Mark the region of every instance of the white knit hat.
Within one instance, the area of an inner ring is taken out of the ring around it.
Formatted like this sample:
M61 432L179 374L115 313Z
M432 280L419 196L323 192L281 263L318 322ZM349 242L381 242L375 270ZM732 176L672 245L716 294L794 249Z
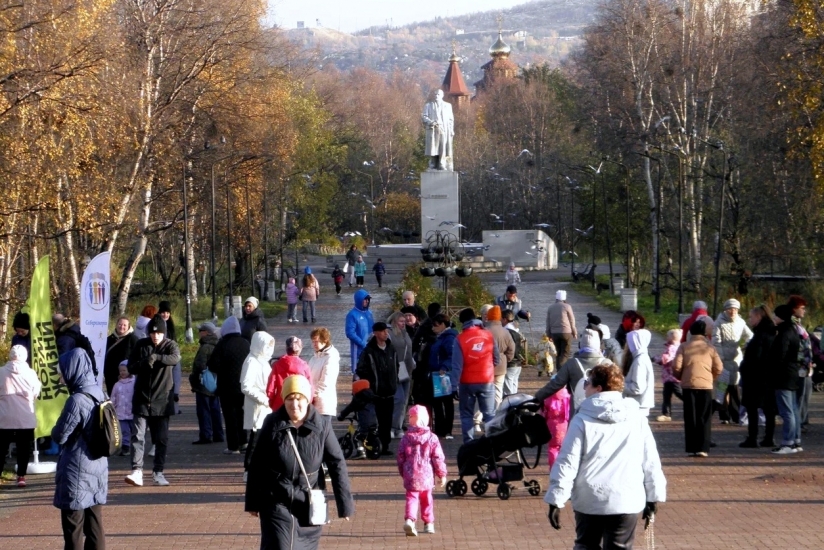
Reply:
M556 300L565 301L567 297L567 294L565 290L557 290L555 296Z

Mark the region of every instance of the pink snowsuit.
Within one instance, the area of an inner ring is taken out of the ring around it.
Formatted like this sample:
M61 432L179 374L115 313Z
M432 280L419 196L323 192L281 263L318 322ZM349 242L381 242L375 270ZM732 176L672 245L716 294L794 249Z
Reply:
M444 454L438 438L426 425L428 421L428 415L422 406L414 406L410 411L410 427L400 442L397 454L397 463L399 472L403 478L404 486L406 490L406 502L405 519L417 520L418 504L420 500L422 520L426 523L434 523L434 505L432 491L435 484L435 475L442 479L446 477L447 473ZM417 420L426 424L422 427L414 425L412 421L413 415L413 409L423 409L422 413L418 411Z
M548 446L547 451L548 464L551 469L558 456L568 429L570 418L570 402L571 396L567 389L563 387L553 395L545 399L543 404L547 425L552 437Z

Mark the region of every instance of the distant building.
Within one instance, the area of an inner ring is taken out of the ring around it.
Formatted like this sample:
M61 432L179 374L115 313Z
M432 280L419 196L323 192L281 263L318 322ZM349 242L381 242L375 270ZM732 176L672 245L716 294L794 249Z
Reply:
M456 53L453 47L453 52L449 59L449 65L441 87L444 92L444 99L452 104L455 109L462 109L469 101L471 94L465 82L459 66L460 58Z
M305 22L303 21L297 21L297 29L304 29L305 27Z
M489 52L492 59L481 67L484 72L483 79L473 84L479 92L489 88L494 82L512 79L516 77L518 70L518 66L509 59L511 48L502 38L502 31L499 31L497 41L490 47Z

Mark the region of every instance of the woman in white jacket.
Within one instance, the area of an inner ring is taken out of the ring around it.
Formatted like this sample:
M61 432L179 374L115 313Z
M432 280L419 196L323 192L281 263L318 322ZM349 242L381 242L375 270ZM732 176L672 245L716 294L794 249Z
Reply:
M340 355L337 349L331 344L331 336L327 328L321 327L312 331L310 336L315 353L308 363L311 374L311 382L314 389L314 399L312 403L321 415L332 417L336 417L337 399L336 385L340 367Z
M623 397L624 379L619 368L611 365L593 367L586 382L586 398L570 424L559 455L550 472L550 487L544 499L549 506L548 520L556 530L561 528L560 511L571 497L576 523L576 549L604 548L632 547L639 512L646 519L657 511L657 503L666 501L666 484L655 442L647 420L640 414L638 404L634 399Z
M634 399L638 402L642 416L647 417L654 404L654 391L655 385L653 368L648 349L651 339L651 332L645 329L638 329L627 334L627 349L629 353L625 353L623 360L624 365L623 372L625 379L623 395Z
M724 402L719 405L719 417L723 424L727 424L731 421L736 424L747 419L745 415L742 419L740 397L738 389L739 377L739 367L743 359L742 347L746 345L753 336L753 333L739 314L740 302L735 299L728 299L723 306L723 310L716 319L712 334L712 341L715 346L722 361L724 370L722 377L728 381Z
M14 440L17 450L17 487L26 487L26 475L33 441L36 422L34 403L41 390L41 383L37 375L27 363L28 355L26 348L21 345L13 345L9 355L10 360L0 370L0 460L4 461L10 444Z
M264 420L272 411L269 405L269 399L266 393L267 384L271 371L270 360L273 354L275 346L275 339L266 332L260 331L253 334L250 346L250 352L242 365L241 378L241 390L244 395L244 407L243 430L249 430L249 434L244 463L244 472L248 470L250 460L256 444L256 432L262 428ZM244 481L246 480L246 473L244 473Z

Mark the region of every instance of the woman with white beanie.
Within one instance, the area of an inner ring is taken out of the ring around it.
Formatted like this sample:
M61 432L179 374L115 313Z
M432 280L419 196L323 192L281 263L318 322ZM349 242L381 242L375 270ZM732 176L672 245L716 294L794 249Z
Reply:
M26 486L26 476L36 425L34 402L41 390L41 383L36 373L27 364L28 354L26 348L21 345L13 345L10 351L9 360L0 370L0 458L4 461L10 443L14 440L17 450L17 485L22 488Z
M556 293L556 302L549 306L546 319L546 335L551 337L556 347L558 354L558 363L563 364L572 356L571 341L578 338L578 334L572 309L570 305L566 303L567 294L565 290L558 290Z
M737 425L741 419L740 414L740 398L738 389L739 373L739 366L743 358L742 346L746 345L753 336L753 332L739 315L740 303L737 299L728 299L723 306L723 310L717 317L712 333L712 340L724 365L724 371L720 379L728 382L725 394L719 410L719 416L722 422L726 424L731 421Z

